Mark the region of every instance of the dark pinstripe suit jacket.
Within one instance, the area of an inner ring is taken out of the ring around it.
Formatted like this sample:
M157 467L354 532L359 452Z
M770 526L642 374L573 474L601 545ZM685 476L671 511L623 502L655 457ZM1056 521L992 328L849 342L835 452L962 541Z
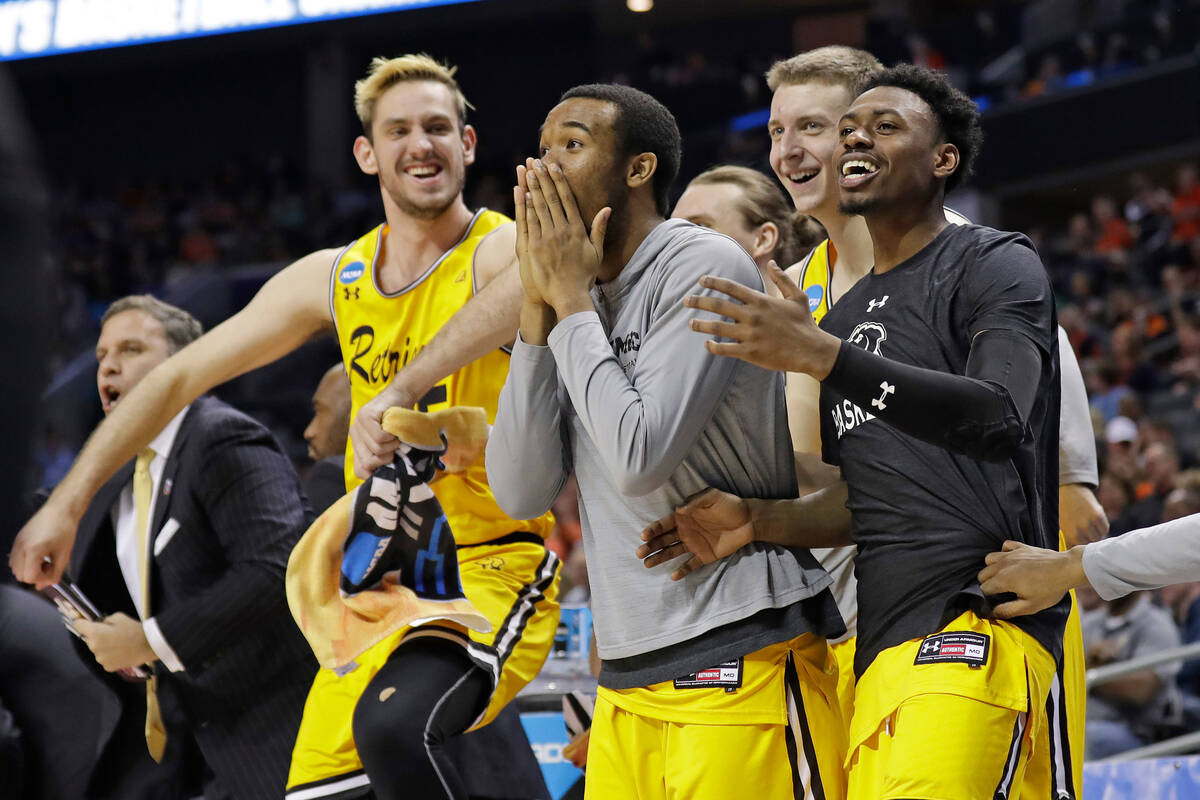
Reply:
M313 516L294 470L265 427L213 397L195 400L182 422L159 482L150 532L150 609L166 640L184 665L184 672L171 673L158 663L159 691L170 731L181 726L191 731L225 795L239 798L282 797L286 772L307 691L316 672L316 662L295 625L285 602L284 573L289 553ZM105 613L120 610L137 616L116 564L110 509L133 474L130 462L98 493L79 526L71 569L79 585Z

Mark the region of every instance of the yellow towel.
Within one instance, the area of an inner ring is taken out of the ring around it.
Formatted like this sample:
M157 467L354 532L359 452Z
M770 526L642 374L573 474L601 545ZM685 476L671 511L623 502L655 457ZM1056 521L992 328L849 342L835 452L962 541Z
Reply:
M446 472L462 472L482 454L487 444L488 430L486 415L483 409L476 407L452 407L432 412L423 412L400 407L392 407L384 413L381 422L384 431L411 445L428 448L438 448L442 445L441 434L445 433L447 450L441 457Z
M486 633L492 625L462 594L452 534L431 491L415 475L408 455L427 460L446 447L440 457L447 468L462 469L478 457L486 443L488 425L482 408L458 407L431 413L392 408L383 417L383 428L417 450L402 446L393 463L380 468L369 480L337 501L316 520L295 547L289 559L286 577L287 597L292 614L321 666L335 669L347 665L366 650L402 628L439 620ZM389 559L379 566L389 568L376 587L349 594L344 590L343 560L364 554L373 568L381 558ZM402 506L422 507L427 523L415 527ZM361 545L354 554L346 551L350 536L357 537L350 545Z

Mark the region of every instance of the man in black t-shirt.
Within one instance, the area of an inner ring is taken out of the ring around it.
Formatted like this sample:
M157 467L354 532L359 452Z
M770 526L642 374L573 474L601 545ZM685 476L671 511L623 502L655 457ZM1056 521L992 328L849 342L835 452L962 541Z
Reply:
M710 351L776 369L808 373L820 380L823 457L840 468L845 482L795 501L744 501L710 490L645 533L654 563L691 551L694 556L675 571L682 575L755 539L793 546L829 546L847 542L847 530L858 547L859 623L855 709L850 731L850 798L969 798L1016 795L1045 717L1046 696L1059 654L1067 604L1018 621L996 622L974 576L1005 537L1052 548L1057 538L1058 367L1053 299L1041 264L1027 238L978 226L948 226L942 208L945 191L967 175L980 139L975 105L935 73L904 65L875 76L839 122L841 145L835 157L843 213L864 215L874 243L875 268L843 297L816 328L803 294L780 273L773 274L785 297L777 300L713 278L701 281L739 302L694 296L686 302L727 319L693 322L693 328L722 338L708 343Z

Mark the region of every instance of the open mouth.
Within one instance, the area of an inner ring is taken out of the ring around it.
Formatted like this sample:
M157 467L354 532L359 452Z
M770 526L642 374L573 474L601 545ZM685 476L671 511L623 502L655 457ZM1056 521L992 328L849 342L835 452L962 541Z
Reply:
M879 166L869 161L858 159L842 161L840 181L842 186L851 187L859 185L872 178L879 170Z
M443 169L440 165L432 164L424 164L420 165L413 165L405 168L404 171L407 175L421 182L430 182L435 180L442 173Z
M101 388L101 397L103 410L107 413L117 404L122 394L118 388L114 386L109 385Z
M787 174L788 180L795 184L805 184L815 178L819 173L820 169L809 169L807 170L802 170Z

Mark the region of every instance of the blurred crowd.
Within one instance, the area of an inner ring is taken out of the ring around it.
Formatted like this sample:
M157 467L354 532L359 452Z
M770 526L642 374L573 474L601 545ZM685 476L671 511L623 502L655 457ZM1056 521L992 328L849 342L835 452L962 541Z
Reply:
M278 159L252 166L226 162L208 174L191 180L158 176L125 176L106 186L69 186L57 195L54 258L61 273L58 302L62 323L54 349L59 363L94 342L99 316L112 300L133 293L161 290L183 275L255 264L283 264L313 250L350 240L381 218L377 189L369 183L339 191L309 184L302 173Z
M871 31L871 50L884 60L904 60L946 72L984 108L1013 100L1036 97L1113 78L1172 57L1194 52L1200 15L1198 3L1156 0L1105 0L1099 3L1076 0L1040 0L1021 3L994 2L963 4L957 13L931 15L916 26L910 18L876 24Z
M1059 318L1080 361L1090 399L1100 464L1099 496L1113 535L1200 511L1200 172L1188 161L1163 174L1133 173L1121 185L1091 197L1061 226L1027 231L1038 246L1059 301ZM251 166L229 162L192 181L129 175L106 186L66 186L56 196L53 261L59 326L50 345L55 370L92 346L103 310L117 297L140 292L160 293L185 276L257 265L279 266L316 249L349 241L382 220L377 188L368 180L337 188L312 184L296 166L277 160ZM888 63L903 60L945 70L982 105L1040 96L1106 79L1194 49L1200 24L1200 0L1164 3L1045 1L1036 3L980 3L925 27L901 18L870 23L867 46ZM678 114L688 147L683 179L718 161L763 164L766 145L761 124L731 133L728 119L763 108L769 100L762 74L778 53L746 49L716 58L645 33L628 68L606 77L651 91ZM1200 638L1200 582L1110 603L1083 596L1090 665L1096 666ZM1199 660L1147 671L1141 683L1093 692L1094 719L1113 726L1100 735L1117 751L1200 725L1200 664ZM558 523L548 545L565 561L564 602L583 603L589 598L573 484L554 507ZM69 466L79 445L55 430L52 419L37 454L41 485L54 485ZM468 203L511 213L508 171L476 169L467 187ZM1065 14L1077 24L1060 24L1034 37L1043 16Z
M1195 163L1179 163L1169 181L1157 182L1141 172L1129 175L1124 191L1096 195L1057 232L1033 231L1059 300L1059 317L1078 356L1088 390L1099 455L1100 481L1097 493L1113 535L1200 512L1200 232L1200 181ZM1092 689L1088 708L1089 753L1093 758L1115 754L1200 727L1200 660L1151 667ZM1080 591L1089 668L1127 660L1200 640L1200 582L1104 602L1089 591Z

